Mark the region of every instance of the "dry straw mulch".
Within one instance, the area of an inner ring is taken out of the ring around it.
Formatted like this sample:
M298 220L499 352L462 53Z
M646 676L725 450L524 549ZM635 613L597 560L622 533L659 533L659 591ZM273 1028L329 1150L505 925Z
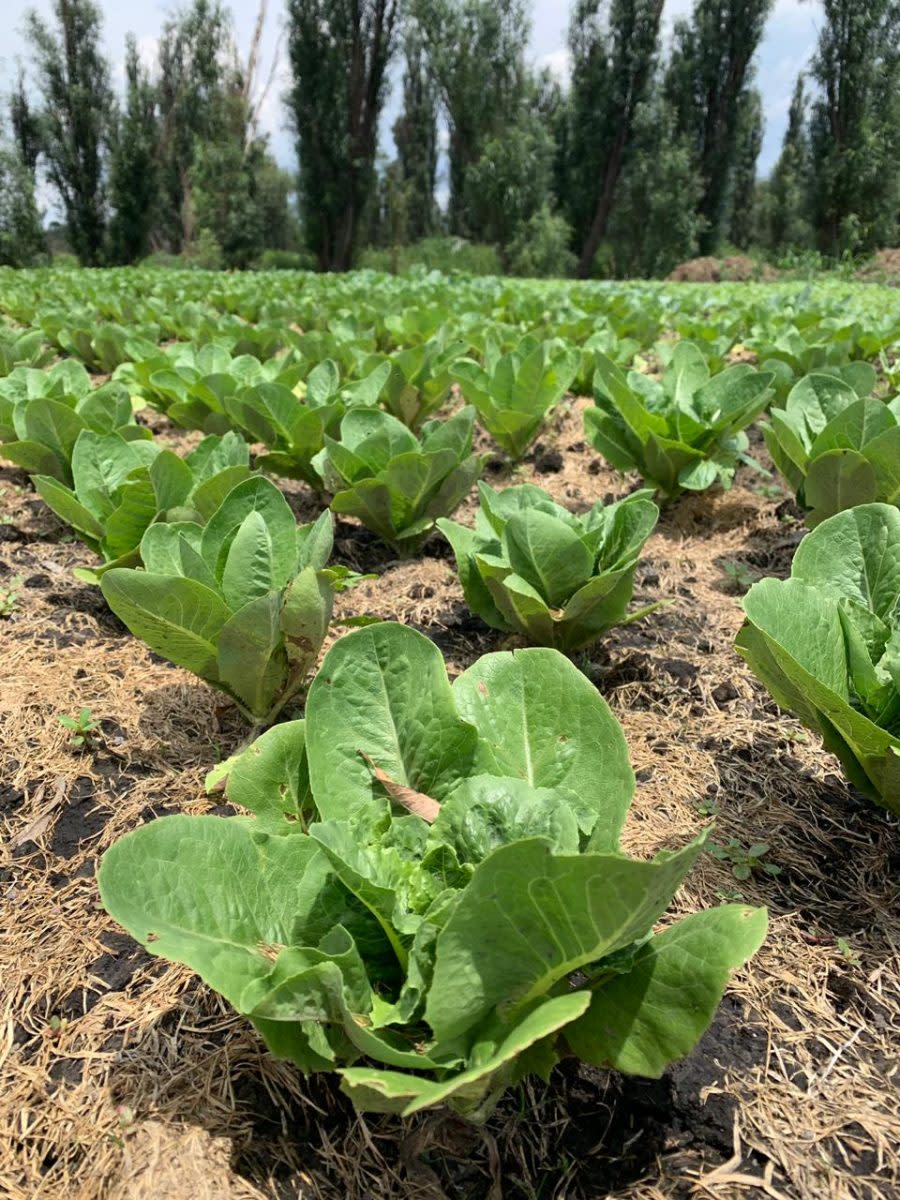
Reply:
M22 575L19 609L0 623L3 668L0 814L3 824L3 1034L0 1133L0 1195L15 1200L244 1200L248 1198L549 1197L790 1197L819 1200L900 1196L897 1042L900 1022L897 822L852 794L821 745L777 709L732 651L741 611L721 566L737 559L759 573L785 574L800 532L781 502L764 497L748 474L731 493L684 498L665 515L638 574L638 601L669 597L674 603L635 625L615 631L579 660L624 725L640 782L625 840L635 855L679 845L715 816L717 841L767 842L780 874L736 882L727 864L705 856L677 900L683 913L736 896L771 907L772 931L760 954L735 979L710 1032L693 1055L658 1081L630 1080L566 1063L548 1087L535 1082L508 1096L483 1131L440 1113L405 1122L387 1117L358 1118L329 1079L307 1079L267 1055L252 1030L184 969L153 960L112 924L100 908L93 876L99 854L127 829L164 812L216 810L202 788L203 773L238 744L244 732L234 712L202 684L151 656L105 609L96 591L72 580L70 568L89 559L12 471L2 471L0 589ZM466 610L449 555L438 538L415 563L392 563L364 530L342 523L337 544L343 560L380 576L342 599L342 612L367 612L413 624L436 639L454 673L484 652L514 643L483 628ZM583 445L577 411L564 410L519 479L537 481L576 509L626 486ZM56 717L84 706L102 722L103 740L94 752L72 752ZM305 488L287 487L302 517L316 511Z

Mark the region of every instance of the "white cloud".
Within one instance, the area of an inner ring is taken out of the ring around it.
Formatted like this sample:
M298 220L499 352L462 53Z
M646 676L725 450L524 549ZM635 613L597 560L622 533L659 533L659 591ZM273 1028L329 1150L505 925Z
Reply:
M555 80L562 86L568 86L571 77L572 59L569 49L565 47L561 47L537 58L536 64L539 69L547 69Z

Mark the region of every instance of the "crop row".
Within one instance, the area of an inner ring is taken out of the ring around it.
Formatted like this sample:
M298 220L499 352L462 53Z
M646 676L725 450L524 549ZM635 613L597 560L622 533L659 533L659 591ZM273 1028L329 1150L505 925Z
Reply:
M764 440L813 527L796 552L790 580L762 580L748 592L737 648L779 702L820 734L860 791L900 812L900 399L884 399L885 380L860 355L860 334L826 337L819 314L816 370L755 350L758 368L700 335L654 343L654 374L610 327L577 341L545 306L563 306L575 326L574 293L465 285L494 303L494 321L430 320L426 298L447 282L419 280L421 306L405 309L401 282L376 335L339 306L367 277L336 285L324 327L284 339L278 354L245 352L265 325L266 278L254 312L223 319L223 340L130 347L100 388L72 358L41 368L16 365L0 382L1 453L31 472L37 491L102 561L86 574L135 636L229 695L254 724L270 725L303 690L330 627L334 594L357 580L330 560L333 512L354 515L400 554L413 555L436 526L451 541L467 603L487 625L516 633L534 648L486 655L450 685L439 650L418 632L378 622L342 636L326 654L307 693L303 719L276 724L209 777L252 817L167 817L135 830L107 853L99 878L108 911L153 953L190 965L255 1025L271 1049L307 1070L337 1070L359 1108L408 1112L445 1102L472 1116L485 1115L504 1088L531 1072L545 1076L563 1055L652 1077L690 1050L708 1024L731 970L755 951L765 933L764 911L724 904L653 931L705 840L645 862L627 858L618 842L635 786L624 735L602 698L565 655L629 618L635 570L660 509L682 491L729 485L739 463L754 465L747 430L768 409ZM644 486L619 501L575 515L530 484L495 490L481 483L474 529L448 519L477 482L485 457L473 452L475 419L513 462L523 456L569 390L582 391L589 371L595 403L584 411L585 438L618 469L637 472ZM303 480L331 502L313 524L299 527L280 489L250 464L250 444L263 444L255 468ZM207 436L183 458L160 445L134 417L134 399ZM502 307L544 302L543 316L524 332ZM231 340L229 322L242 323L244 345ZM466 403L449 417L455 384ZM253 297L237 283L234 310ZM97 352L95 326L80 355ZM80 344L58 328L58 347Z

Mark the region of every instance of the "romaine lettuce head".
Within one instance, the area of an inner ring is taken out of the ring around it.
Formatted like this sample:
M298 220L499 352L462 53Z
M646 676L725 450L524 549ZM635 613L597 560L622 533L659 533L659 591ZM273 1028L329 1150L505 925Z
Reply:
M308 695L305 720L276 726L210 780L252 816L171 816L134 830L106 853L98 879L105 907L152 953L190 966L256 1026L272 1052L308 1071L334 1070L359 1109L411 1113L444 1103L477 1120L487 1114L504 1089L532 1072L544 1077L563 1055L653 1078L691 1049L709 1023L730 973L754 952L765 933L766 912L734 904L695 914L655 933L655 926L702 848L703 838L648 861L632 860L618 846L635 783L622 731L595 687L558 651L537 648L485 656L450 685L439 650L425 637L400 625L376 624L340 639L328 653Z
M839 758L850 781L868 797L900 814L900 510L888 504L869 504L843 511L824 521L804 538L795 555L789 580L764 579L753 586L743 600L746 619L735 646L781 706L794 712L806 726L821 734L825 746Z
M438 520L438 527L452 545L468 606L491 627L520 633L533 644L549 646L568 652L585 647L611 626L644 616L655 604L627 615L639 555L660 514L647 489L607 506L600 502L580 518L558 504L542 489L527 484L496 491L480 482L480 502L474 530L448 520Z

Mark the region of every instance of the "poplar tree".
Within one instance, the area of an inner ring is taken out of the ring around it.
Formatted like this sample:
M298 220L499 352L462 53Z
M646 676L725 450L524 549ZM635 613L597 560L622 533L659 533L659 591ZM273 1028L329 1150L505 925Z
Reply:
M100 49L101 21L99 9L89 0L54 0L52 22L46 22L33 9L26 17L26 36L33 52L33 64L41 100L41 146L50 183L59 196L64 211L68 237L73 250L83 265L94 266L103 262L106 224L104 172L105 148L111 101L108 65Z
M691 139L703 188L698 210L703 222L699 247L702 254L715 253L725 233L729 207L731 177L738 143L742 96L773 0L696 0L690 20L679 20L675 26L672 52L666 75L666 94L674 109L679 130Z
M820 250L831 255L894 244L897 235L900 192L900 2L896 0L823 0L824 19L810 73L820 89L811 108L810 137L812 217Z
M809 202L809 151L806 128L806 99L804 78L801 73L796 82L789 111L788 125L784 137L780 154L771 176L768 189L768 240L773 251L782 252L790 248L803 249L810 243Z
M430 67L436 81L449 129L449 165L450 191L448 213L450 232L461 236L476 237L488 236L481 227L483 216L470 210L472 188L465 185L468 172L481 158L487 143L506 136L521 121L529 96L529 78L525 63L525 51L530 30L525 0L413 0L413 13L424 40ZM528 139L515 136L524 150Z
M579 248L578 273L582 278L590 275L599 246L606 235L616 199L616 191L629 154L639 106L646 97L655 72L663 0L612 0L608 7L599 0L578 0L570 23L569 44L573 62L570 101L570 125L567 138L569 215Z
M305 236L321 270L347 270L352 266L360 228L375 186L375 161L379 118L386 95L387 69L397 43L399 13L398 0L287 0L288 49L292 80L287 103L296 136L300 171L300 203Z
M112 211L110 222L110 254L114 262L130 263L145 256L150 250L159 182L158 159L159 131L155 88L140 61L134 36L129 35L126 45L126 92L124 106L116 115L110 160L110 199Z
M746 250L754 239L756 228L756 175L757 161L762 148L764 132L762 98L757 88L747 88L742 95L738 120L738 126L731 185L731 207L729 231L729 239L737 248Z
M402 188L405 232L409 240L416 241L428 236L434 231L436 223L435 189L438 157L437 128L437 90L427 62L420 32L414 24L407 31L405 42L405 69L403 83L403 109L392 129L397 152L397 170L393 186Z

